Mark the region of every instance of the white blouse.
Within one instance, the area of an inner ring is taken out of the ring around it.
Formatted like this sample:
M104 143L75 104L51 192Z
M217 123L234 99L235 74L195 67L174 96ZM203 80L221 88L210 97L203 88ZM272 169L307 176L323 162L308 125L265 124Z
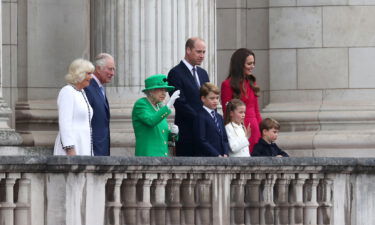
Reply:
M92 148L91 119L93 115L93 111L86 97L84 90L79 91L70 85L66 85L61 89L57 99L59 126L59 132L55 140L54 155L66 155L66 151L62 147L70 146L74 146L77 155L92 155Z
M245 131L243 126L232 122L228 123L225 127L228 138L229 143L231 150L229 153L230 158L231 157L250 157L249 148L249 142L247 138L246 137Z

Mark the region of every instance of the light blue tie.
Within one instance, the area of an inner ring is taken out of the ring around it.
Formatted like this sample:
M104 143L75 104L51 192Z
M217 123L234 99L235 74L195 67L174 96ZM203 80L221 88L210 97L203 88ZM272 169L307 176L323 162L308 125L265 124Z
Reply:
M105 91L103 86L100 86L100 89L103 97L105 100Z

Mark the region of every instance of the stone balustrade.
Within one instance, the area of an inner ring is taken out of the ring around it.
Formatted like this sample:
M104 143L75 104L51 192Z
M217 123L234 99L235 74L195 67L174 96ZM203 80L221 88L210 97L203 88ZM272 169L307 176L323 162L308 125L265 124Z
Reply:
M179 158L117 157L62 157L40 156L3 156L0 161L0 224L9 225L60 224L115 225L246 225L292 224L297 225L371 225L375 224L374 206L375 196L375 159L335 158Z

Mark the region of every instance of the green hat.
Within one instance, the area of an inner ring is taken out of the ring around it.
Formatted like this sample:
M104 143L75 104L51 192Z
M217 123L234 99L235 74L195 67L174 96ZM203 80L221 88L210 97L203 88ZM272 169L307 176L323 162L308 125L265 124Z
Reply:
M163 74L155 74L157 75L153 75L145 79L145 89L141 90L144 92L145 91L160 88L164 88L168 90L166 91L170 91L174 89L174 87L168 85L167 76Z

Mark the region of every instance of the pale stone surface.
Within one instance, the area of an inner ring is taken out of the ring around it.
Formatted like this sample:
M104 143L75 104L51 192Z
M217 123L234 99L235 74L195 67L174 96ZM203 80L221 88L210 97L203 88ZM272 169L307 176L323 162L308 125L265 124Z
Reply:
M226 79L228 75L230 62L230 59L234 51L235 50L219 50L218 52L217 59L218 57L217 71L218 69L217 78L217 85L220 86L222 82L222 81Z
M217 9L224 8L242 8L246 7L246 0L234 0L230 1L226 0L217 0ZM256 0L258 1L260 0L258 0ZM264 0L261 0L262 1Z
M11 9L11 3L7 2L3 3L2 4L2 40L3 44L10 44L11 42L11 12L10 7Z
M349 88L375 88L375 77L373 71L375 71L375 65L374 61L375 55L375 48L349 48Z
M291 103L292 105L296 103L313 102L320 102L322 98L322 94L323 94L321 90L283 90L281 91L270 91L270 102L273 103Z
M259 85L262 90L269 90L269 55L268 50L256 50L254 51L256 60L256 65L255 69L253 73L257 80L257 84Z
M20 54L27 54L27 64L28 68L27 79L29 87L47 88L55 87L59 88L65 84L64 77L67 72L67 68L73 60L80 57L89 57L89 9L87 0L69 0L62 3L57 0L50 1L48 5L38 0L27 1L28 18L27 37L27 51ZM51 94L47 94L48 91L35 92L29 88L28 92L29 99L42 99L51 98Z
M269 6L272 7L288 6L296 6L296 1L298 0L269 0Z
M349 0L349 5L375 5L375 0Z
M298 88L300 89L343 88L348 88L348 68L347 64L348 60L348 50L344 48L330 49L326 48L324 49L302 49L298 50L297 54L298 68Z
M295 89L297 89L297 58L296 60L297 50L270 50L270 89L272 90Z
M265 8L269 6L269 1L271 0L247 0L247 8Z
M323 45L326 47L356 47L375 46L375 39L373 38L375 34L375 30L373 29L375 26L375 6L357 6L347 7L341 6L343 7L323 7L323 15L324 19L323 24Z
M322 47L321 31L322 33L322 20L321 9L318 7L303 7L297 8L293 7L287 8L270 8L269 12L270 42L270 48L292 48L315 47Z
M269 47L269 16L268 9L250 9L248 10L247 11L247 18L246 41L247 45L246 46L251 49L268 49ZM241 35L239 32L237 35ZM218 35L219 39L220 35Z
M297 6L327 6L346 5L348 0L296 0L297 2Z
M234 49L239 48L246 45L246 36L241 33L246 29L246 15L247 9L218 9L217 12L218 22L218 26L217 30L218 34L217 41L219 47L220 45L220 49Z

